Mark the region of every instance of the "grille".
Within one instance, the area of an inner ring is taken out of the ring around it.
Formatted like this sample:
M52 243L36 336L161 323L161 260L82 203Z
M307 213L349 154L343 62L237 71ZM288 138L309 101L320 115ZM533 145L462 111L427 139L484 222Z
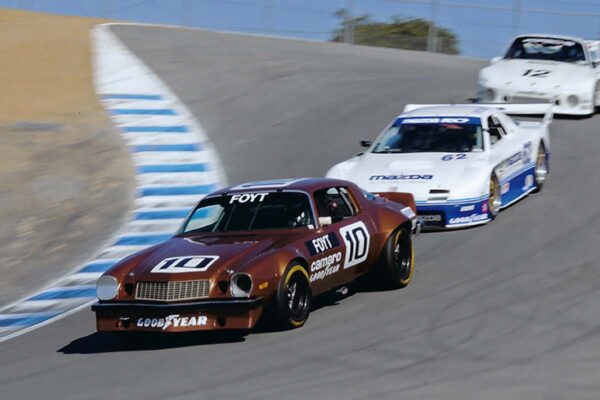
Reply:
M162 301L173 301L197 299L208 297L209 287L209 280L191 280L189 281L159 282L139 282L136 287L135 299L139 300Z
M529 104L542 103L549 102L547 98L540 97L522 96L515 96L509 99L511 103L522 103Z

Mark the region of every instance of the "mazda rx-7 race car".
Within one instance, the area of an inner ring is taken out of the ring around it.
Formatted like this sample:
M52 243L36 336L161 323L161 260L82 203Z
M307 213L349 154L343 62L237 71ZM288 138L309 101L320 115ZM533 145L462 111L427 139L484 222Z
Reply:
M491 102L528 103L553 102L556 106L555 113L577 115L591 115L600 104L600 41L587 41L571 37L540 35L525 35L516 37L504 56L493 58L491 65L482 69L479 74L479 86L478 101L486 103Z
M302 326L310 314L312 297L347 284L363 274L371 271L387 287L398 288L406 285L413 279L414 259L411 235L417 224L413 197L409 194L393 193L379 197L364 192L351 182L321 178L253 182L220 190L203 198L192 211L176 235L169 240L124 259L99 278L97 285L98 302L91 307L96 313L98 331L135 331L168 332L226 329L250 329L265 312L283 327L290 328Z
M485 223L496 217L500 210L530 193L542 189L549 169L550 143L548 126L552 118L552 105L485 105L470 104L466 105L407 105L404 113L395 119L373 143L366 141L361 142L368 150L331 168L327 173L327 177L351 180L367 191L375 193L399 191L412 193L416 202L418 218L424 229L439 229L464 227ZM529 114L546 113L543 121L516 121L506 115L503 109L508 113Z

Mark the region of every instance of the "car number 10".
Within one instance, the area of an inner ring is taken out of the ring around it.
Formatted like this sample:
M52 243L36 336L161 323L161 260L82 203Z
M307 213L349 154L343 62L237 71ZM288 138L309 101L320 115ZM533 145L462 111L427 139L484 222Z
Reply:
M365 225L362 221L359 221L350 225L340 228L340 234L345 242L346 252L344 268L349 268L360 263L365 261L367 259L370 242L370 237L367 229Z

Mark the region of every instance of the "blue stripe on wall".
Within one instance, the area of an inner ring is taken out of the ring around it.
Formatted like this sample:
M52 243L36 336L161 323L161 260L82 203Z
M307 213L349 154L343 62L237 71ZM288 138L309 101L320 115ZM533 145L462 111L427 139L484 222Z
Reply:
M177 152L186 152L201 151L201 144L166 144L164 145L137 145L131 147L132 152L170 152L168 151Z
M146 133L150 132L173 133L187 133L188 131L187 126L130 126L126 127L121 127L122 130L129 133Z
M113 115L167 115L172 116L177 115L174 109L111 109L110 112Z
M160 95L140 94L105 94L101 96L104 99L130 100L161 100L164 98Z
M6 318L0 318L0 327L13 327L30 326L41 323L61 313L58 312L54 312L52 313L48 313L30 314L26 316L18 316Z
M81 269L77 272L82 273L96 273L101 272L101 273L105 272L119 261L117 260L107 260L105 261L94 261L87 264Z
M172 164L150 165L146 165L137 167L137 173L141 174L148 173L163 173L186 172L205 172L209 170L208 164L204 163L196 163L192 164Z
M160 243L165 241L171 238L173 236L170 234L149 234L145 235L137 235L125 236L121 237L116 241L115 246L129 246L148 245L152 245Z
M38 294L34 296L27 299L29 301L46 300L67 299L89 297L96 297L96 287L76 287L70 288L49 290Z
M216 189L216 185L212 184L210 185L182 186L164 187L158 187L144 188L140 190L141 196L158 196L181 195L205 195L210 193Z
M183 219L188 215L191 210L186 208L184 209L168 210L146 211L136 212L134 216L134 220L149 220L172 219Z

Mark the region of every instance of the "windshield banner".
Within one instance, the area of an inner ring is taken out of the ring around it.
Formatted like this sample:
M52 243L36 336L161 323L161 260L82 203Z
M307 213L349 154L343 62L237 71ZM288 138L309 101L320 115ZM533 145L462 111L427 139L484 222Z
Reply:
M466 117L457 117L446 116L442 117L412 117L398 118L394 125L396 126L402 124L457 124L478 125L482 124L480 118Z

